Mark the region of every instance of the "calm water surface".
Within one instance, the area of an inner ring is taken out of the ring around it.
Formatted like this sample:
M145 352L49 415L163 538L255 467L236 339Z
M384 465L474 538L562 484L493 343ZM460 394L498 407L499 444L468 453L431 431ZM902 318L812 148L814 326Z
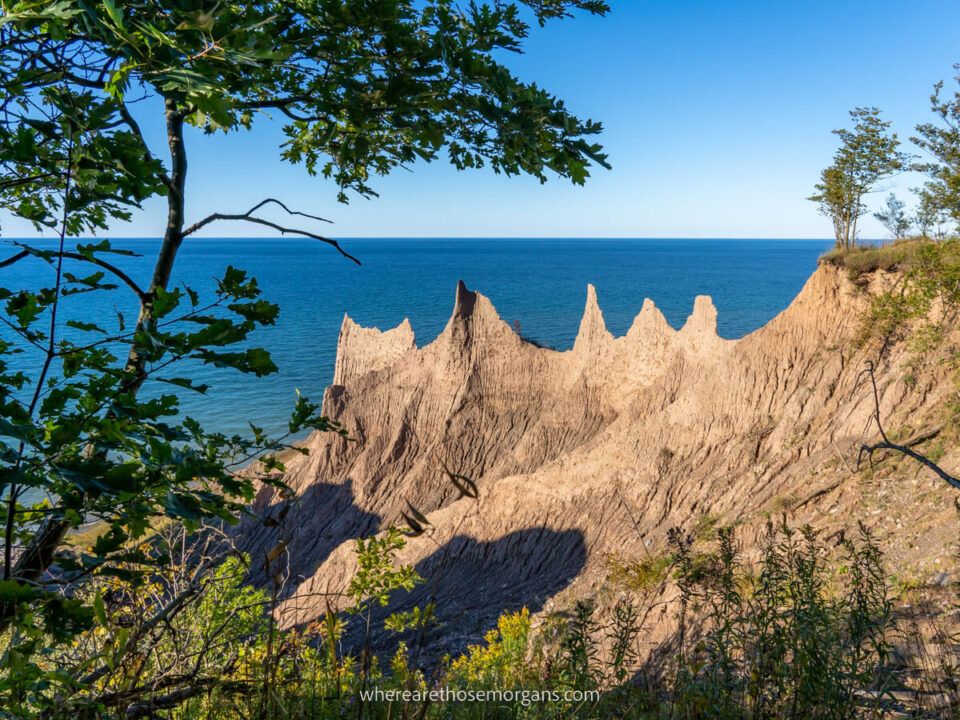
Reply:
M362 325L387 329L409 317L420 346L435 338L450 316L457 279L489 296L506 322L519 322L523 334L561 350L572 346L582 313L587 282L595 284L608 327L616 336L625 333L646 296L653 299L674 327L682 325L697 294L711 295L719 311L719 333L735 339L761 326L789 304L831 243L818 240L466 240L347 240L343 244L364 263L359 268L326 247L308 240L190 239L183 247L174 272L176 280L207 291L229 263L255 274L267 298L281 305L279 323L258 333L257 341L270 349L281 372L261 380L206 366L195 368L195 380L213 386L207 396L184 394L184 411L225 432L244 431L248 420L273 432L283 428L297 389L317 401L332 378L338 331L345 312ZM120 291L71 297L65 316L97 322L108 328L115 327L118 308L132 321L136 309ZM143 258L117 257L115 262L146 285L158 240L115 240L114 245L141 253ZM11 289L50 281L52 270L33 260L0 270L0 284ZM19 355L15 361L29 368L32 360ZM66 268L87 275L89 268Z

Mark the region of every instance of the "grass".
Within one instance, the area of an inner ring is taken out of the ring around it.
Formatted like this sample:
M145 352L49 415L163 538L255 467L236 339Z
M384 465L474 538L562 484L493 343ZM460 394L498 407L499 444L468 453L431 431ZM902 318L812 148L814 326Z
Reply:
M921 238L908 238L877 246L858 246L851 249L834 248L820 257L820 262L848 270L851 280L856 280L864 275L878 271L890 272L907 270L915 266L922 250L934 242Z

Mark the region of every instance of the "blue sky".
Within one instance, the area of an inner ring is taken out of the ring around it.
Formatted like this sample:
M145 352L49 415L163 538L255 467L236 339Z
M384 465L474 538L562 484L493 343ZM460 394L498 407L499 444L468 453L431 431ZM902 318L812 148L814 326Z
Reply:
M830 236L829 224L806 198L836 146L830 130L846 124L848 109L861 104L880 107L904 140L929 116L928 99L933 82L953 77L952 65L960 60L960 4L954 0L921 0L910 4L885 0L807 0L801 3L748 0L612 0L613 12L605 18L580 17L533 30L524 55L508 59L517 73L559 94L576 113L602 121L613 171L598 169L584 188L554 178L544 186L529 178L506 178L485 170L459 173L445 163L420 164L375 183L382 197L337 204L333 185L277 160L281 120L263 118L252 132L208 139L191 135L188 216L193 220L214 211L241 212L267 195L282 198L292 206L336 221L323 231L339 237L677 237L802 238ZM114 236L156 237L163 225L163 204L153 202L131 222L110 228ZM262 236L262 228L238 223L211 225L209 236ZM33 235L28 226L3 217L4 236ZM906 175L889 184L905 198L920 179ZM865 237L880 237L884 233L872 218L863 224ZM143 123L161 148L158 122L143 116ZM870 198L875 207L883 201L883 193Z

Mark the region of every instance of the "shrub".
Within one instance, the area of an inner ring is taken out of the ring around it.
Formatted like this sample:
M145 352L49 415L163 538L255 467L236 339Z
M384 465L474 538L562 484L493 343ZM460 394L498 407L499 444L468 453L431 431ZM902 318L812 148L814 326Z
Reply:
M732 528L718 526L709 547L700 548L692 534L672 530L667 573L679 590L679 625L675 638L640 664L641 611L625 599L601 616L592 602L582 601L537 629L527 609L503 614L481 642L434 668L418 665L418 657L401 641L385 658L343 655L339 647L346 623L368 623L369 607L390 601L391 593L416 581L411 568L394 564L404 539L395 530L357 544L361 569L351 584L352 606L340 615L332 610L303 629L279 631L271 620L272 594L246 585L244 560L235 556L218 565L185 563L199 551L187 548L160 565L148 584L135 586L119 578L97 588L98 628L81 636L81 642L49 659L51 674L74 683L74 696L62 692L58 702L45 702L47 717L153 716L189 720L309 718L475 718L633 717L653 719L744 718L841 719L879 707L895 677L888 662L892 609L881 554L871 534L862 526L858 537L830 547L812 531L768 523L757 564L743 563ZM516 691L514 699L498 704L442 701L380 703L361 700L361 690L427 690L439 688ZM194 590L163 621L144 628L144 621L175 600L194 576ZM153 550L170 550L187 539L178 528L165 529ZM573 703L561 695L568 690L600 690L599 699ZM524 701L522 693L539 693L539 702Z
M466 653L451 662L445 678L451 684L466 687L494 687L507 689L519 687L532 680L530 668L526 663L529 647L531 623L528 609L524 608L520 611L501 615L496 628L489 631L484 638L486 645L471 645Z
M668 576L672 563L671 555L652 555L638 560L627 561L618 556L611 556L608 560L608 579L615 587L624 589L637 593L646 593L659 587Z
M671 713L673 717L735 718L744 717L809 718L849 718L856 713L862 691L884 687L884 666L888 651L886 637L891 627L891 609L879 551L870 533L861 525L860 542L843 541L845 583L834 593L829 589L830 569L824 549L809 528L798 531L769 524L758 574L755 579L743 575L732 533L726 528L719 533L716 572L709 582L686 576L695 570L688 561L678 564L679 584L687 607L697 604L707 609L698 642L679 647Z

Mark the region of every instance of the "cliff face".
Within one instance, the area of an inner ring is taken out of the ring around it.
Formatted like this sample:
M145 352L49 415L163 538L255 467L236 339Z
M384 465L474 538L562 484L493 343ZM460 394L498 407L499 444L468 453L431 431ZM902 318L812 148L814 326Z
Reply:
M408 322L386 332L361 328L346 317L341 329L334 384L326 391L325 412L345 425L354 441L317 433L305 442L311 454L289 461L287 480L297 498L285 499L263 487L253 508L259 517L283 518L279 526L250 519L241 527L241 544L256 559L281 540L286 542L290 575L279 612L285 626L312 620L337 598L354 570L352 539L397 524L408 502L425 514L433 527L410 541L401 558L416 565L437 592L444 637L454 648L485 630L500 611L525 605L535 611L561 604L565 597L595 594L605 585L608 556L639 557L662 548L668 527L690 526L705 515L744 525L746 544L770 511L790 510L797 520L836 530L868 516L862 479L854 471L859 443L876 438L872 396L861 375L867 355L853 347L869 295L851 285L842 270L822 265L788 309L758 331L734 342L716 335L716 309L708 297L698 297L684 327L675 331L649 299L624 337L608 332L592 286L573 350L559 352L527 344L501 319L488 298L459 284L450 321L436 340L418 349ZM934 368L909 385L901 380L915 359L907 347L893 346L879 366L877 377L885 427L921 430L943 404L950 389ZM444 466L477 482L479 499L463 498L442 470ZM914 484L923 481L926 495L948 492L911 469ZM905 521L910 509L900 507L895 521Z

